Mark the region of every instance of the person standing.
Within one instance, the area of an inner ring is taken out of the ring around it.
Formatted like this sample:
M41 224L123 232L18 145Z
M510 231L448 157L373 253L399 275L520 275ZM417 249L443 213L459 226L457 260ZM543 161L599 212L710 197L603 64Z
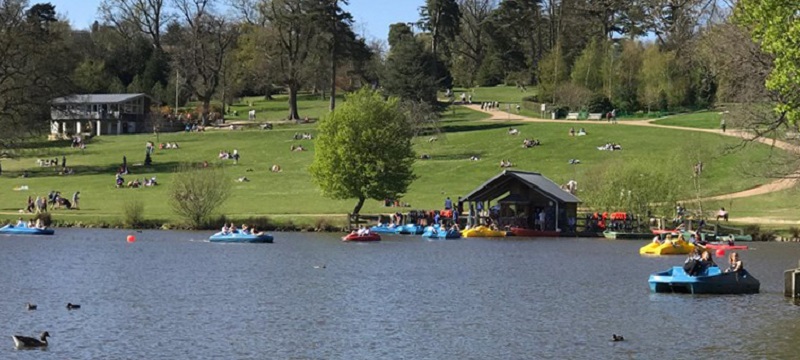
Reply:
M234 164L238 164L238 163L240 156L237 149L234 149L233 152L232 156L234 160Z
M727 132L726 131L726 121L724 117L723 117L720 122L720 126L723 133Z
M66 168L66 159L64 155L62 155L62 161L61 166L62 168Z
M72 199L72 208L77 210L79 209L79 205L80 191L77 191L73 194Z
M445 200L444 205L445 210L451 210L452 208L452 201L448 196Z

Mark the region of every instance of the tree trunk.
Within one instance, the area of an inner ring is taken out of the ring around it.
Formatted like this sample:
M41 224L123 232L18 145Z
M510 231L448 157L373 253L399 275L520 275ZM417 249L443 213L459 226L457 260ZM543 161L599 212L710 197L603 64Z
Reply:
M297 99L298 89L296 84L291 84L288 89L289 91L289 115L288 120L299 120L300 118L298 112Z
M365 199L364 197L359 197L358 202L355 207L353 211L353 215L358 215L363 206Z
M331 72L330 95L330 101L329 110L334 111L336 104L336 74L337 62L335 58L335 50L332 50L331 53L332 58L331 61Z
M204 126L206 125L206 121L208 116L210 112L210 98L206 98L204 99L203 100L203 110L201 116L201 125Z

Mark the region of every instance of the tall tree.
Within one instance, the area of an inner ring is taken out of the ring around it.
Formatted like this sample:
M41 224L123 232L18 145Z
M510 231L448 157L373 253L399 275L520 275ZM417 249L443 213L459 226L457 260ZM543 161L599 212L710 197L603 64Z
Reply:
M394 24L390 32L389 37L391 48L386 64L382 84L388 94L400 97L405 100L422 101L432 104L436 104L437 80L434 69L435 60L432 54L426 50L423 44L414 37L412 33L406 31L406 24Z
M170 44L176 47L172 57L175 68L179 69L187 87L201 101L203 112L201 119L204 125L210 114L210 102L221 84L226 56L236 42L238 31L238 27L214 12L215 0L175 0L182 21L179 40L176 44Z
M25 0L7 0L0 2L0 49L0 95L0 147L12 147L16 144L42 132L46 126L42 119L49 118L50 100L54 97L63 95L71 90L69 75L76 64L75 57L68 46L66 41L70 31L68 24L57 21L55 7L50 4L37 4L29 8ZM58 61L54 61L54 54L58 54Z
M289 94L289 110L288 119L293 120L301 119L298 112L297 99L298 93L303 83L304 76L317 40L318 29L315 22L320 19L312 2L303 0L262 0L258 5L266 27L263 46L265 50L265 56L272 57L272 62L278 71L278 78L287 89Z
M460 30L457 35L457 39L452 46L452 50L455 55L453 63L453 72L459 83L465 86L474 86L475 75L481 67L487 51L487 46L490 41L490 36L485 29L490 16L495 5L496 0L461 0L458 2L461 16L460 23Z
M441 41L452 41L459 30L460 14L459 4L454 0L426 0L426 4L420 8L421 24L423 29L431 33L431 48L434 56L438 56L438 50Z
M153 45L158 51L162 51L162 45L161 36L165 26L172 19L173 15L168 11L165 0L103 0L100 5L99 11L103 20L111 24L122 33L131 36L136 32L143 34L151 39Z
M323 118L319 126L313 163L309 169L314 181L320 188L324 196L335 199L358 199L352 214L359 214L366 199L383 200L387 198L397 198L406 192L415 177L412 168L415 157L411 141L414 136L406 118L398 107L399 98L384 99L380 93L363 89L348 96L345 103Z

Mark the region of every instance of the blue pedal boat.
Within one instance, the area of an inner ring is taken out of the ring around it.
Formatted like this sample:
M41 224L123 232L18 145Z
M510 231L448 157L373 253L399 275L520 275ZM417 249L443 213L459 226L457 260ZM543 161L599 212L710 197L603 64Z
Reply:
M392 226L385 224L380 224L370 228L370 231L374 233L387 234L393 234L397 233L397 232L400 227L401 226Z
M260 235L248 234L238 231L231 233L227 233L219 232L209 237L209 242L234 243L273 243L273 236L268 234L262 234Z
M424 227L419 225L413 224L407 224L400 226L396 227L396 234L411 235L419 235L423 233L424 231Z
M696 276L691 276L687 274L681 266L676 266L669 270L653 274L649 278L649 285L652 292L661 293L717 294L747 294L758 293L760 288L760 282L745 270L734 272L722 272L718 266L708 267Z
M54 230L46 228L44 229L35 228L31 228L26 226L15 226L10 224L3 226L0 230L0 234L21 235L54 235Z
M427 226L421 237L432 239L457 239L461 238L461 233L457 230L452 229L448 230L441 230L439 226Z

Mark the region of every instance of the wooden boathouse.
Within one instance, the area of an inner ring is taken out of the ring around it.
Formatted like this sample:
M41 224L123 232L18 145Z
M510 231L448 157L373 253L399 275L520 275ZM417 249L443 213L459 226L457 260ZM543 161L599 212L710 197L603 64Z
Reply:
M492 223L501 228L518 228L546 232L574 233L577 221L577 210L580 200L569 192L564 190L557 184L540 173L510 170L505 171L487 181L465 196L461 200L469 210L467 220L469 225L475 226L482 224Z

